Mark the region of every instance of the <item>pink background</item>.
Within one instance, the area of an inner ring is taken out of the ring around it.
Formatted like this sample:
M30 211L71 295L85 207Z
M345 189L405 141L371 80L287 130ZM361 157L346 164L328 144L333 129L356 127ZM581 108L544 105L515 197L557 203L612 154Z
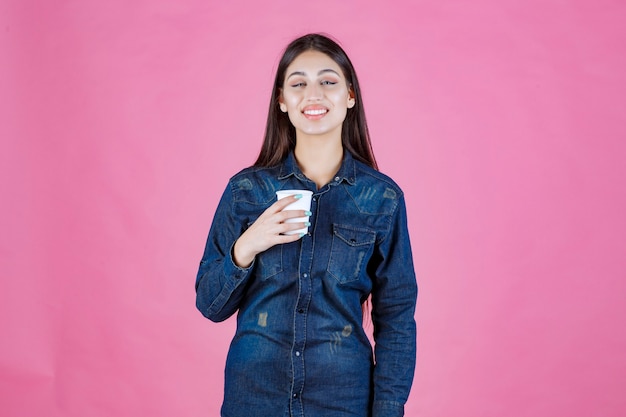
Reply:
M626 25L626 2L615 0L554 0L396 1L391 7L380 1L261 2L189 0L93 1L3 0L0 4L0 275L0 416L217 416L221 399L223 367L235 321L213 325L195 310L194 278L214 209L229 176L253 162L261 142L273 73L282 48L295 36L311 31L328 31L340 40L358 68L378 164L405 189L420 292L418 304L419 348L415 383L406 409L409 417L625 416L626 412L626 183Z

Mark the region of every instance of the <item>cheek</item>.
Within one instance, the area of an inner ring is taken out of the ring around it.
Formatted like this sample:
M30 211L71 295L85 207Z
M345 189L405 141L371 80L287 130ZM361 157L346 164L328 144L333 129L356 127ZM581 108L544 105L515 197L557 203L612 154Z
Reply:
M295 125L298 121L298 117L300 114L300 113L298 109L293 107L288 107L287 115L291 124L295 126Z
M296 110L299 103L299 99L297 97L291 96L289 96L284 98L284 102L287 107L291 110Z
M341 92L337 92L332 95L332 101L337 104L335 105L347 106L349 95L346 90Z

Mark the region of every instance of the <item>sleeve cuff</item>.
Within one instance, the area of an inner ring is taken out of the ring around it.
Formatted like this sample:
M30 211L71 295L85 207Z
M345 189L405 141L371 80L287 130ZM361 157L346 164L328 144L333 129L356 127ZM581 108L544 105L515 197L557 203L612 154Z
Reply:
M234 242L230 249L228 259L224 264L225 271L225 276L232 277L236 280L240 280L248 276L250 272L255 264L256 257L248 268L243 268L236 265L234 261L233 256Z

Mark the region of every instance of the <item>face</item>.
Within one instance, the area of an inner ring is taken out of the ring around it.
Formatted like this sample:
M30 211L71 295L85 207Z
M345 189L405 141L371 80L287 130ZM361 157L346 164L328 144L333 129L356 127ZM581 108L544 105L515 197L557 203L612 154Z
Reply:
M349 108L355 107L355 100L341 69L334 60L322 52L311 50L302 53L295 59L287 69L279 101L281 111L288 113L289 118L296 130L297 137L326 135L341 139L341 128Z

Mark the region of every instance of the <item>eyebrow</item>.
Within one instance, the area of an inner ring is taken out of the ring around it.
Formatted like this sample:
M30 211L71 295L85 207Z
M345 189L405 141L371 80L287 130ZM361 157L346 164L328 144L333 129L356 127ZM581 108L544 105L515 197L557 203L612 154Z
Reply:
M329 73L328 72L336 74L338 77L339 75L335 70L331 69L322 69L324 70L320 70L317 75L319 76L325 73ZM292 77L293 76L299 75L302 76L306 76L307 74L305 72L301 71L294 71L296 72L292 72L287 78L288 79Z

